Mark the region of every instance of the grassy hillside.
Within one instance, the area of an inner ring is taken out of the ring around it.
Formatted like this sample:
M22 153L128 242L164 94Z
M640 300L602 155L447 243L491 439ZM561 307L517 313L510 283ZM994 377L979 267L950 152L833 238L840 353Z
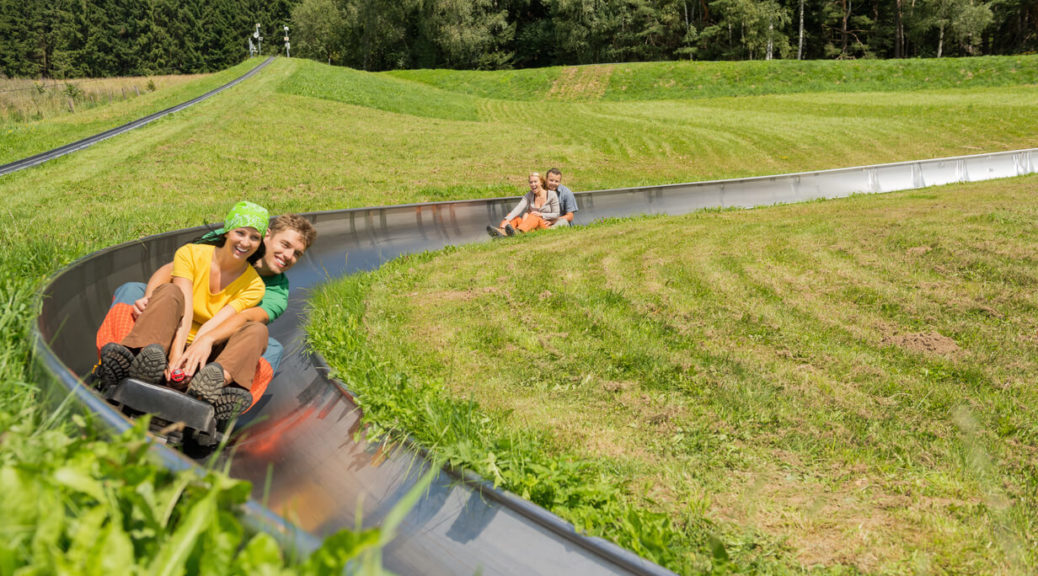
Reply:
M420 180L389 179L389 187L458 187L438 175L461 175L473 195L481 195L478 183L502 183L502 176L519 185L526 170L560 164L579 190L688 181L955 155L1034 146L1030 115L1038 90L1032 83L1010 84L1011 75L1000 77L1007 86L995 88L927 90L927 83L915 82L911 92L900 89L875 92L876 80L856 84L853 92L834 94L814 92L746 98L755 88L741 83L735 97L674 101L662 99L672 91L665 84L645 93L643 100L614 103L605 98L585 102L519 101L529 95L514 87L541 86L534 91L542 97L551 91L535 81L551 71L521 71L500 73L510 81L498 99L470 95L481 93L464 82L475 73L432 71L423 74L455 80L435 87L419 82L411 91L395 77L422 78L420 71L387 75L344 74L336 69L311 64L296 71L280 90L380 110L383 114L368 109L364 114L381 133L373 141L391 141L392 147L378 151L392 168L377 176L393 178L404 162L421 174ZM637 68L665 73L679 64L652 64ZM1020 67L1038 74L1038 58L1024 58ZM937 77L952 70L942 62L932 70ZM418 147L403 142L418 133L423 145ZM420 150L450 150L429 158ZM715 63L730 69L736 63ZM405 136L393 127L407 127Z
M674 100L665 81L635 101L492 98L487 94L443 88L469 81L463 73L440 87L391 74L365 74L303 61L279 59L257 77L195 107L68 157L0 179L0 193L5 201L0 226L0 301L5 302L0 318L0 448L4 469L38 470L29 458L75 458L95 449L61 439L93 434L61 420L45 428L28 365L28 329L37 309L34 294L50 274L88 252L155 232L218 221L228 206L242 197L265 204L275 213L515 194L529 171L559 164L576 190L824 168L1035 146L1037 89L1027 80L994 88L928 88L832 94L811 93ZM32 131L4 136L5 161L64 143L172 104L147 97L32 126ZM241 74L253 62L208 78L182 95L193 96ZM972 61L933 61L934 77L951 62L970 67ZM656 66L661 74L676 64L643 65L642 74ZM24 439L34 440L25 451L12 448ZM1018 68L1033 67L1038 58L1026 57ZM562 71L530 71L532 75L558 74ZM70 506L70 519L83 512ZM846 63L848 72L862 63ZM521 73L501 73L506 80Z
M58 118L100 106L131 99L156 91L167 91L198 79L200 75L163 75L157 76L119 77L113 78L89 78L80 80L48 81L14 78L0 79L0 122L7 124Z
M820 95L814 94L624 103L519 102L473 98L383 76L339 70L314 63L282 60L231 94L55 164L4 179L8 210L19 224L38 218L80 220L82 212L108 221L96 245L219 216L230 199L245 195L279 211L345 207L516 194L529 170L561 165L568 183L578 190L764 174L1021 148L1034 146L1038 88L1029 85L994 89ZM139 218L141 204L156 216L153 221ZM87 196L88 202L67 203L70 194ZM408 85L414 85L420 96L407 95ZM409 99L425 103L419 108L405 104Z
M9 117L0 122L0 164L11 162L70 143L192 99L236 78L258 64L259 60L255 59L216 74L191 76L180 80L174 77L168 77L152 83L155 91L144 91L139 97L126 100L117 100L106 105L80 106L79 112L50 115L41 120L22 121ZM110 80L105 82L80 81L76 88L88 95L100 85L111 84L116 81ZM5 82L17 85L15 80Z
M547 68L496 72L429 70L404 70L386 73L398 78L416 81L453 92L506 100L634 101L649 100L675 100L775 94L890 92L961 88L1003 87L1038 83L1038 62L1031 56L993 56L966 59L819 61L680 62L644 63Z
M1038 340L1037 176L1014 180L769 208L618 221L408 257L329 287L312 302L312 340L360 396L367 415L382 427L404 429L427 444L593 532L605 535L684 574L700 571L782 573L810 568L817 572L1027 574L1038 568L1037 429L1035 418Z

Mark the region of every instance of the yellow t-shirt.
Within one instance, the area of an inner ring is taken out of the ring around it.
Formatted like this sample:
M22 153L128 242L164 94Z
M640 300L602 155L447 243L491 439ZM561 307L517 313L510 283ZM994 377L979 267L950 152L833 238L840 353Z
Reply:
M221 292L216 294L210 293L210 274L213 257L216 247L212 245L188 244L178 249L175 254L172 276L190 279L193 285L193 317L188 342L192 341L199 328L225 306L230 305L238 312L257 305L263 297L265 290L264 283L254 268L250 266Z

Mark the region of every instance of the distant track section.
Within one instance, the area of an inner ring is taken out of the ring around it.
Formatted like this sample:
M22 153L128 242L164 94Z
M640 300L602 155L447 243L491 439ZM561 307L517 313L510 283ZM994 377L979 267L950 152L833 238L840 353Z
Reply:
M112 137L145 125L157 119L184 109L223 91L251 77L267 66L275 57L270 57L243 75L221 86L191 100L141 118L123 125L57 148L0 166L0 176L15 172L80 150Z

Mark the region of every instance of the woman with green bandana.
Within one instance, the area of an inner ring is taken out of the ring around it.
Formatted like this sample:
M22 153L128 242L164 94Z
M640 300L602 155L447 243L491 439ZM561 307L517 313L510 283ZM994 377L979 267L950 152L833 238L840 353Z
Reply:
M252 264L262 256L263 240L270 216L265 208L250 202L239 202L228 213L223 227L217 230L215 244L188 244L178 249L174 258L172 281L157 288L129 334L119 343L112 342L102 347L99 375L106 386L113 385L129 376L157 385L175 370L184 372L188 393L218 405L220 397L235 382L251 382L268 337L266 326L252 321L239 329L203 368L203 362L197 359L188 360L184 353L186 346L196 338L214 329L233 315L258 304L264 295L264 284Z

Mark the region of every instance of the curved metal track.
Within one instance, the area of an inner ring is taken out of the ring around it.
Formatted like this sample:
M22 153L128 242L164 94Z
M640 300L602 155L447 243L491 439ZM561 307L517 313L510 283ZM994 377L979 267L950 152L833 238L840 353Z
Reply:
M290 274L292 287L290 312L271 326L272 334L287 346L280 372L257 407L247 414L248 432L237 445L231 468L233 476L253 481L255 499L268 494L267 507L251 501L247 517L307 547L340 528L353 526L359 508L366 525L376 525L429 466L424 459L405 449L387 453L356 440L360 417L352 401L303 350L302 315L308 290L325 280L373 267L402 254L485 240L485 224L498 221L513 206L514 197L309 213L319 232L319 240ZM401 527L399 536L385 552L385 566L401 574L663 574L669 572L602 540L580 536L565 522L533 505L469 479L461 481L443 472ZM748 207L1024 175L1038 172L1038 148L1020 151L756 178L578 193L577 223L633 214L679 214L709 207ZM72 394L78 404L119 430L129 422L81 384L79 376L88 372L95 360L92 339L117 285L143 279L199 230L178 231L116 246L84 257L56 275L44 291L42 311L34 328L40 380L59 399ZM178 453L164 448L159 450L169 467L185 467L193 464Z
M253 76L273 61L274 57L270 57L246 73L236 79L193 99L122 125L69 144L7 164L0 165L0 176L34 166L80 150L112 137L145 125L164 116L177 112L204 100L229 88Z

